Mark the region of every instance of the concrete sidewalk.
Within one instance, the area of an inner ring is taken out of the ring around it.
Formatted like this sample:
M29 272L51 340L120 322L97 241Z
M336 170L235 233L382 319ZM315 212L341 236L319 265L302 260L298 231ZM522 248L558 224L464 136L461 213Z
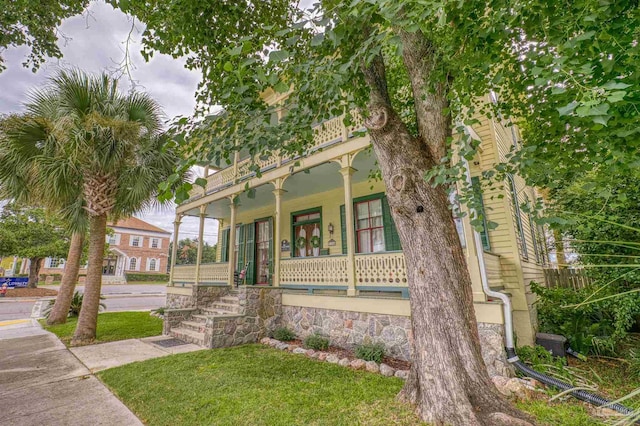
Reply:
M132 339L78 347L69 349L92 373L130 363L155 358L167 356L172 354L190 352L204 349L199 346L182 342L168 336L154 336L141 339Z
M0 421L3 425L76 425L81 424L104 425L143 425L133 413L123 404L52 334L43 330L35 320L15 320L0 323L0 399L2 406Z

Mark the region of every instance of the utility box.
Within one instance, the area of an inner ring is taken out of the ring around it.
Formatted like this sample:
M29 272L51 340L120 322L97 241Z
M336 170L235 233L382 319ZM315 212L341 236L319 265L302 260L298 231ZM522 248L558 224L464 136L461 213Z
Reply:
M542 346L554 356L559 357L566 357L566 351L568 347L568 343L566 338L564 336L560 335L545 333L536 333L536 344Z

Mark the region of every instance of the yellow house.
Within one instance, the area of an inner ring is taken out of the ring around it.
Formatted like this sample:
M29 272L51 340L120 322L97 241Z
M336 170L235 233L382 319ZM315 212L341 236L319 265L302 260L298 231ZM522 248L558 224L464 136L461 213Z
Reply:
M410 312L404 257L386 199L384 182L369 178L377 166L368 135L362 135L362 120L347 128L339 116L316 127L313 147L304 158L284 158L276 156L257 162L262 172L259 178L248 169L251 159L238 153L229 167L207 174L207 187L192 190L191 198L177 207L174 240L178 241L180 221L183 216L200 216L200 242L207 217L219 222L218 257L214 264L173 265L167 296L168 310L165 319L165 333L209 347L216 347L256 340L275 326L286 326L302 337L312 333L325 334L336 346L352 347L364 341L383 342L391 356L409 360L409 343L411 339ZM546 257L542 232L519 206L528 200L534 201L537 197L534 189L526 186L521 178L514 176L503 187L483 194L486 219L497 223L499 227L481 232L483 247L475 247L468 215L456 220L473 283L474 305L483 347L483 355L491 373L502 374L506 371L503 347L503 316L500 303L488 298L482 290L481 269L485 270L490 286L511 296L518 344L533 344L536 326L529 281L544 281L543 268ZM497 120L485 120L471 131L482 142L478 156L470 165L472 179L504 158L513 144L519 144L517 130ZM237 291L231 287L235 280L243 283ZM479 263L478 250L482 250L483 265ZM246 186L253 190L250 198Z

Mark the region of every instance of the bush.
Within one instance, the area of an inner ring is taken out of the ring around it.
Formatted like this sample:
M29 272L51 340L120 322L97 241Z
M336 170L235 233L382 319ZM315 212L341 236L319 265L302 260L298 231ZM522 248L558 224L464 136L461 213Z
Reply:
M380 343L364 343L357 346L355 350L355 356L366 361L374 361L381 364L385 354L385 348L384 344Z
M556 288L550 289L532 282L531 287L534 293L538 295L537 308L538 313L539 331L564 335L569 341L571 348L581 353L615 355L617 346L634 324L636 315L640 314L640 293L631 293L577 306L567 306L579 304L587 300L595 300L627 291L633 288L631 284L623 283L610 285L606 287L591 285L579 290L568 288Z
M141 282L145 281L152 282L168 282L169 278L168 274L156 274L148 273L150 274L142 273L125 273L126 278L127 282Z
M285 327L279 327L274 330L272 336L275 339L282 341L291 341L295 339L296 339L296 337L295 333L291 330Z
M317 334L313 334L305 338L303 343L304 347L308 349L321 350L327 350L329 346L329 341L328 339Z
M83 294L76 291L73 296L71 302L68 317L77 317L79 314L82 306L83 300ZM43 312L45 318L48 318L51 311L55 303L55 300L51 300L48 305ZM104 303L100 303L99 310L106 309L106 305ZM100 300L104 300L105 298L104 296L100 296Z

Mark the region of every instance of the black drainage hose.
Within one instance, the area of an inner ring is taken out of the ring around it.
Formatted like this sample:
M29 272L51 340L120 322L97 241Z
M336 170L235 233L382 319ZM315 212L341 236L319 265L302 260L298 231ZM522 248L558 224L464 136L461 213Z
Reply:
M566 391L575 387L570 384L541 373L531 368L519 360L514 349L515 348L506 348L508 360L513 365L521 372L525 375L557 389L561 391ZM611 404L611 401L598 395L582 390L575 390L570 392L571 395L578 399L599 407L605 406L625 415L631 414L634 411L618 403ZM640 424L640 422L635 423Z

